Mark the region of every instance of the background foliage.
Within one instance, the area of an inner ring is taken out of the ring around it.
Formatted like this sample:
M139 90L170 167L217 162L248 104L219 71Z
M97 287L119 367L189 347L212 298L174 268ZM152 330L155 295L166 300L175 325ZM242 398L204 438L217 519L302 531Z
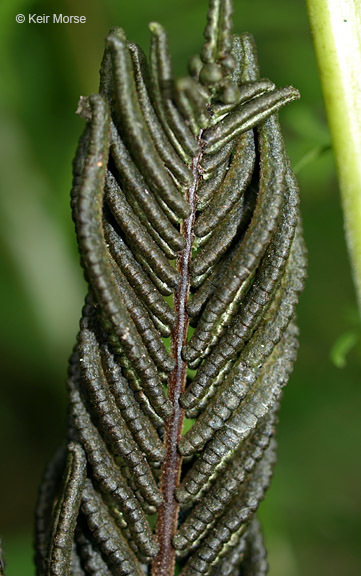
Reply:
M168 30L177 73L183 75L188 57L200 49L208 0L132 0L107 0L101 3L94 0L2 0L0 7L0 62L2 85L0 96L0 168L1 334L1 378L0 433L2 470L0 478L0 528L8 558L8 576L33 575L31 543L32 518L36 493L45 461L64 436L65 424L64 382L67 359L75 338L85 289L77 255L69 205L72 157L83 122L74 115L79 95L97 92L98 74L105 37L112 24L124 27L129 38L146 47L149 41L148 21L160 21ZM359 539L361 528L361 467L359 453L361 399L360 401L361 335L345 247L335 171L305 7L302 0L235 0L235 31L252 31L258 46L262 74L272 79L278 86L293 85L300 89L303 99L280 113L288 148L299 178L306 240L309 252L309 277L299 310L301 341L299 359L284 398L279 429L279 460L272 486L261 509L270 556L271 576L333 575L356 576L361 570ZM14 17L19 13L86 15L86 25L17 24Z

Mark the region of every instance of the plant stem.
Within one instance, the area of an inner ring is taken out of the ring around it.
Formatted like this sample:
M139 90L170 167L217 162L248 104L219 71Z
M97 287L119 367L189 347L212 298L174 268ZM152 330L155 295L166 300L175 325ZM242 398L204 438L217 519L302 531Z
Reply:
M359 0L306 0L312 29L329 123L337 165L344 213L346 235L357 293L360 312L361 312L361 96L361 5Z
M158 511L157 532L159 551L153 563L152 570L152 576L170 576L174 574L175 558L175 551L172 545L172 539L177 528L179 505L175 498L175 491L179 483L182 463L182 458L178 451L178 444L182 434L185 413L179 403L180 395L185 389L187 373L187 364L182 357L182 351L187 339L189 320L186 308L190 289L190 264L192 255L193 239L193 231L196 209L196 193L200 174L199 167L201 154L193 159L192 169L193 173L193 184L188 190L187 200L191 208L190 216L182 222L182 229L186 242L185 248L180 254L177 260L177 267L181 277L180 283L174 297L174 305L177 317L171 340L172 355L176 361L175 367L169 378L168 389L168 396L173 405L173 413L165 427L164 440L166 455L162 465L160 485L163 497L163 503Z

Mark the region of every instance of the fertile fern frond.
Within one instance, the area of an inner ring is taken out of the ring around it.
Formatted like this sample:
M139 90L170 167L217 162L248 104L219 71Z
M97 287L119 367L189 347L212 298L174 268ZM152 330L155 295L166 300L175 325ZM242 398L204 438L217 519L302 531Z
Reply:
M190 76L175 81L165 32L159 23L150 23L151 41L149 61L140 48L127 40L123 29L113 28L108 36L101 69L99 94L80 99L78 112L87 122L73 162L72 209L81 259L89 288L68 373L69 424L67 448L60 451L50 463L41 488L37 512L36 563L38 576L173 575L176 561L182 576L265 575L268 566L260 529L255 513L269 485L276 453L275 428L282 389L287 382L296 357L297 335L294 313L305 275L305 257L298 203L298 187L285 151L277 110L300 96L293 87L277 89L271 81L260 78L254 41L249 34L232 35L232 0L211 0L202 53L190 60Z

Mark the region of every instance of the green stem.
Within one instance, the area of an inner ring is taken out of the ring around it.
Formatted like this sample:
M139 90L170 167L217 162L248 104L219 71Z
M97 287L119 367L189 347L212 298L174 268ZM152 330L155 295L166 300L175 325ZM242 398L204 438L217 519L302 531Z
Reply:
M328 119L336 159L344 213L346 235L357 293L360 312L361 312L361 95L361 7L360 0L306 0L320 73Z

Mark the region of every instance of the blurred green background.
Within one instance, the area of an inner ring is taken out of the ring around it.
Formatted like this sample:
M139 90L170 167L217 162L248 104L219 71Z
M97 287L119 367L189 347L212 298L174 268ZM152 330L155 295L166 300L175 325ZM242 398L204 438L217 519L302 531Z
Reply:
M1 445L0 528L8 563L7 576L32 576L32 520L37 488L46 461L64 436L66 417L64 387L67 359L75 338L85 288L79 265L69 207L71 159L84 122L74 115L79 96L97 92L98 74L105 37L112 24L124 26L129 38L146 47L149 41L147 22L158 20L169 30L176 74L184 74L188 57L200 49L208 0L106 0L102 3L95 0L2 0L0 7L0 63L1 73L0 112L1 148L0 158L1 318L1 373L0 436ZM271 576L355 576L361 574L360 538L361 534L360 393L361 346L360 327L346 251L335 170L305 7L303 0L235 0L235 31L252 31L258 45L261 72L280 86L291 84L300 89L303 99L280 113L289 151L299 177L306 240L309 252L309 279L299 307L301 342L298 363L284 396L279 429L279 462L270 491L261 511L270 556ZM19 13L86 15L86 25L17 24L14 17Z

